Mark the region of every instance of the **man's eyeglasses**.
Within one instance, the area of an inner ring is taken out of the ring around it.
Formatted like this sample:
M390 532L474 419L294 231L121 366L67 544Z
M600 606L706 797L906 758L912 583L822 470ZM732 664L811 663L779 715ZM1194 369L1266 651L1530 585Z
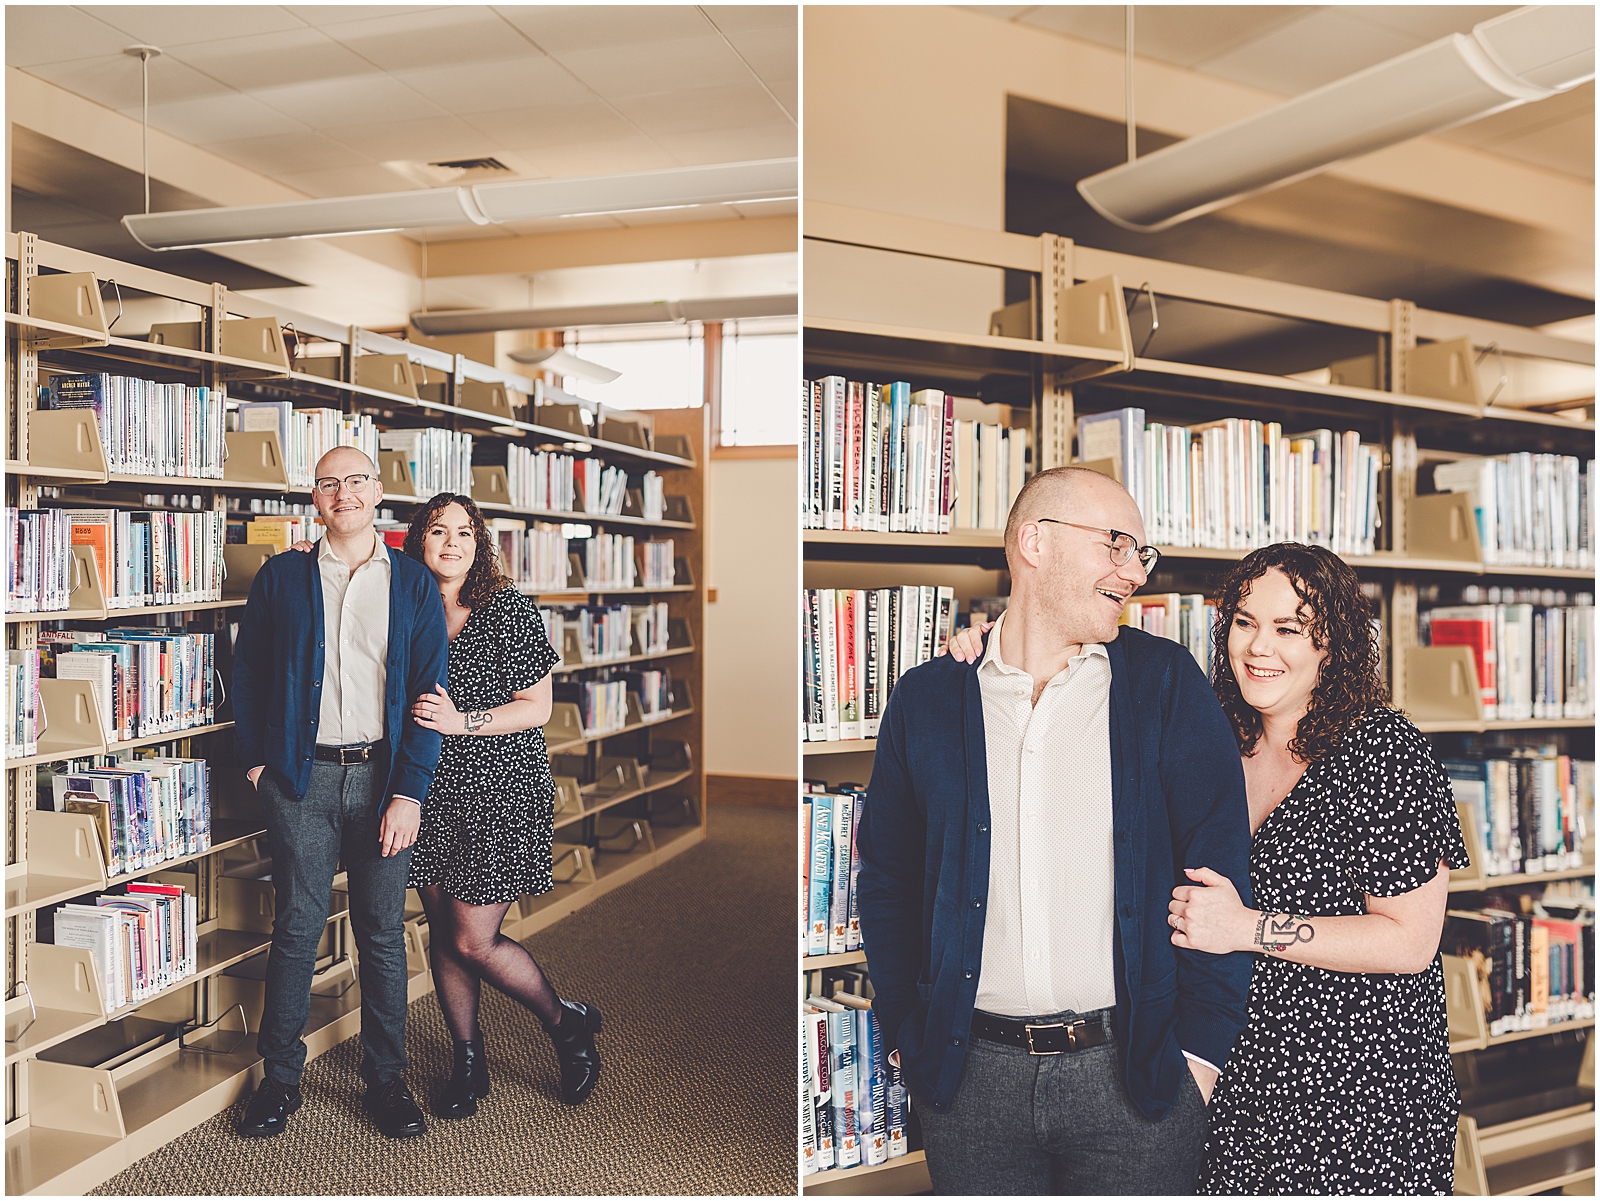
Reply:
M1118 566L1125 565L1136 557L1147 576L1152 573L1160 556L1159 550L1153 546L1140 546L1132 535L1112 529L1106 529L1050 518L1036 518L1037 521L1064 525L1109 536L1110 541L1109 550L1111 561Z
M321 494L329 497L336 495L342 485L355 495L364 495L372 485L374 477L366 472L342 478L334 477L319 478L315 482L315 489Z

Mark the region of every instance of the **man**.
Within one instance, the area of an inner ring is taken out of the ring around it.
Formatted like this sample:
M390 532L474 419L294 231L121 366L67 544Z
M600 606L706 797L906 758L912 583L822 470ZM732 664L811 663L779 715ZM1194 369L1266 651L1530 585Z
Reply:
M860 836L860 914L881 1023L919 1108L932 1181L940 1194L1177 1194L1194 1192L1205 1140L1205 1101L1245 1019L1250 958L1179 951L1171 945L1167 906L1187 867L1213 867L1247 892L1248 816L1238 746L1202 671L1181 644L1117 626L1126 599L1145 582L1155 557L1133 498L1113 480L1082 468L1059 468L1031 478L1012 507L1005 536L1012 595L977 664L939 657L902 677L885 708Z
M234 671L235 732L239 758L261 799L272 856L276 908L258 1047L266 1071L239 1124L240 1134L261 1138L279 1134L302 1101L298 1086L307 1054L301 1035L309 1015L310 986L338 862L348 871L350 916L359 955L363 1062L367 1107L382 1132L392 1138L423 1134L426 1123L404 1079L407 981L403 918L410 852L442 746L441 735L412 722L408 702L447 683L448 640L440 594L427 568L403 555L391 553L373 527L382 487L370 458L355 448L339 447L324 455L315 467L313 499L326 530L314 554L275 554L256 575L240 625Z

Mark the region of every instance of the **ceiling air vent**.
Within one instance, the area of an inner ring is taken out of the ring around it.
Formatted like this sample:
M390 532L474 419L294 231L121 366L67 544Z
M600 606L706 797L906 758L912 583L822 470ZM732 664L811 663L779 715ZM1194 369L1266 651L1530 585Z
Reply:
M508 173L512 170L499 160L492 157L432 162L428 165L432 167L463 172L495 171Z

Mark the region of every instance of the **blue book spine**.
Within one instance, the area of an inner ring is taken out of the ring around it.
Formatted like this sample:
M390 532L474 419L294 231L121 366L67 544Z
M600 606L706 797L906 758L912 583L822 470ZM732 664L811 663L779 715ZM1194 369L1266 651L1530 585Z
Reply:
M831 876L832 814L834 797L830 794L818 793L811 796L812 813L809 914L807 954L827 954L829 927L829 907Z
M897 381L884 386L889 399L891 451L890 455L891 489L889 509L891 532L904 532L907 528L906 512L907 462L906 429L910 395L909 382Z
M849 918L852 818L854 807L854 793L843 792L834 796L832 830L832 859L829 910L829 926L827 950L829 954L841 954L847 950L846 940Z
M862 946L861 937L858 898L858 886L860 867L860 857L858 843L859 831L866 802L867 794L865 790L859 790L854 793L852 823L849 876L848 926L846 932L846 951L858 950Z
M859 1045L864 1048L859 1107L864 1162L873 1165L885 1162L888 1156L886 1101L887 1086L881 1038L876 1016L871 1010L858 1010L856 1014Z

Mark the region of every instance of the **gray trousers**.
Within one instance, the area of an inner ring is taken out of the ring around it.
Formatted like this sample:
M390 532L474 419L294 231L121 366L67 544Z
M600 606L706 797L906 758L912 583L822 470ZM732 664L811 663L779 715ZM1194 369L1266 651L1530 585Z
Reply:
M1099 1047L1059 1055L1033 1056L1025 1049L972 1038L958 1090L948 1112L939 1114L929 1104L917 1107L935 1194L943 1195L1186 1195L1195 1193L1207 1133L1205 1105L1190 1071L1185 1070L1176 1106L1161 1122L1149 1122L1131 1103L1123 1078L1120 1050L1114 1038ZM1061 1014L1039 1021L1072 1020L1096 1015ZM1110 1033L1109 1010L1096 1011Z
M384 859L378 836L384 801L384 779L370 763L348 766L315 761L307 795L300 799L270 767L262 772L257 783L272 855L275 913L258 1047L267 1075L284 1084L298 1084L307 1056L302 1034L310 1013L310 992L317 948L326 924L332 881L341 858L347 871L351 924L358 950L361 1012L362 1077L371 1085L402 1075L406 1068L405 1029L408 990L403 921L411 847Z

